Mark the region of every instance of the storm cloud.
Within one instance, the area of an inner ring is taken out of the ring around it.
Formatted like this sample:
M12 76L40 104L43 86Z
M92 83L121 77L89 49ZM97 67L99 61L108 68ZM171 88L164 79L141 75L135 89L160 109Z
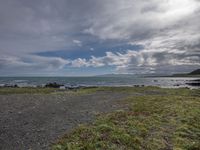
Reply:
M187 72L200 67L200 1L198 0L137 0L75 0L59 0L55 1L51 0L0 0L0 75L23 74L34 73L36 69L39 73L44 74L55 73L59 69L59 73L67 75L66 68L72 69L75 68L96 68L110 66L115 67L115 73L163 73L165 74ZM84 56L70 57L73 52L79 50L83 50L88 49L92 54L86 58ZM49 56L41 56L37 53L59 52L61 49L66 53L67 57ZM127 45L136 46L140 46L140 49L133 49L125 48ZM115 45L121 45L121 51L114 49ZM105 53L100 56L98 52L104 49ZM101 48L97 48L97 44L102 45ZM106 45L113 45L108 47Z

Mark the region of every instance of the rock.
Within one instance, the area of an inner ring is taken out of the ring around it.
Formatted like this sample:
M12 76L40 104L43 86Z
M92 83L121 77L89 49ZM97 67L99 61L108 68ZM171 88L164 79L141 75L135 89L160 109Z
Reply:
M22 114L21 110L20 112L19 110L18 114Z
M45 85L45 87L52 88L59 88L63 86L64 86L64 85L56 83L56 82L52 83L49 83Z
M66 88L66 89L71 90L76 90L81 88L81 86L69 86L67 87Z
M200 86L200 82L189 82L191 83L186 83L187 85L194 86Z
M13 87L17 88L18 86L16 83Z
M12 85L14 84L5 84L3 87L16 88L19 86L16 84Z
M139 87L139 85L134 85L134 87Z
M200 86L200 79L196 79L198 80L193 80L189 82L185 83L188 85L193 86Z
M60 86L59 89L63 89L62 90L66 89L65 86Z
M10 110L8 112L10 113L14 113Z

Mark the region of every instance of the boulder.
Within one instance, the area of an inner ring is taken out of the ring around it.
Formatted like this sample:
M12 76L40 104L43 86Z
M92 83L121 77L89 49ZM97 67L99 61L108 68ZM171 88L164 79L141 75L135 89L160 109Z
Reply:
M45 87L52 88L59 88L65 85L61 84L59 84L55 82L53 83L49 83L45 85Z

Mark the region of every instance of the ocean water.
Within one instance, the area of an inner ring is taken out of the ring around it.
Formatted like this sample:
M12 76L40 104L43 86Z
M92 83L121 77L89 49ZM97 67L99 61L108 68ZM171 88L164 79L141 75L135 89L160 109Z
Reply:
M125 77L121 76L123 77L0 77L0 86L9 85L15 85L15 84L21 87L25 87L32 86L32 87L39 86L43 86L48 83L57 82L55 83L63 84L70 87L75 86L130 86L139 85L152 86L167 87L165 88L171 87L175 87L173 88L180 87L192 87L188 85L185 83L191 82L195 80L199 80L200 78L192 78L184 77L186 78L174 77L153 77L149 78L145 77L146 78L134 77Z

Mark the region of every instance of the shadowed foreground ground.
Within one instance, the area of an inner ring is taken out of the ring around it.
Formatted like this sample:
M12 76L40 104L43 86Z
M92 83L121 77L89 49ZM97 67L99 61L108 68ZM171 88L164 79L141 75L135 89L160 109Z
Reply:
M0 150L25 150L30 149L32 150L49 149L48 145L57 139L57 138L65 133L74 127L81 123L89 122L94 117L96 113L101 112L106 112L114 110L120 107L115 103L126 96L125 94L116 92L112 93L108 91L89 92L91 90L80 92L60 92L48 94L47 90L43 93L37 94L38 91L23 90L17 89L0 89ZM27 94L21 94L23 93L29 93Z

